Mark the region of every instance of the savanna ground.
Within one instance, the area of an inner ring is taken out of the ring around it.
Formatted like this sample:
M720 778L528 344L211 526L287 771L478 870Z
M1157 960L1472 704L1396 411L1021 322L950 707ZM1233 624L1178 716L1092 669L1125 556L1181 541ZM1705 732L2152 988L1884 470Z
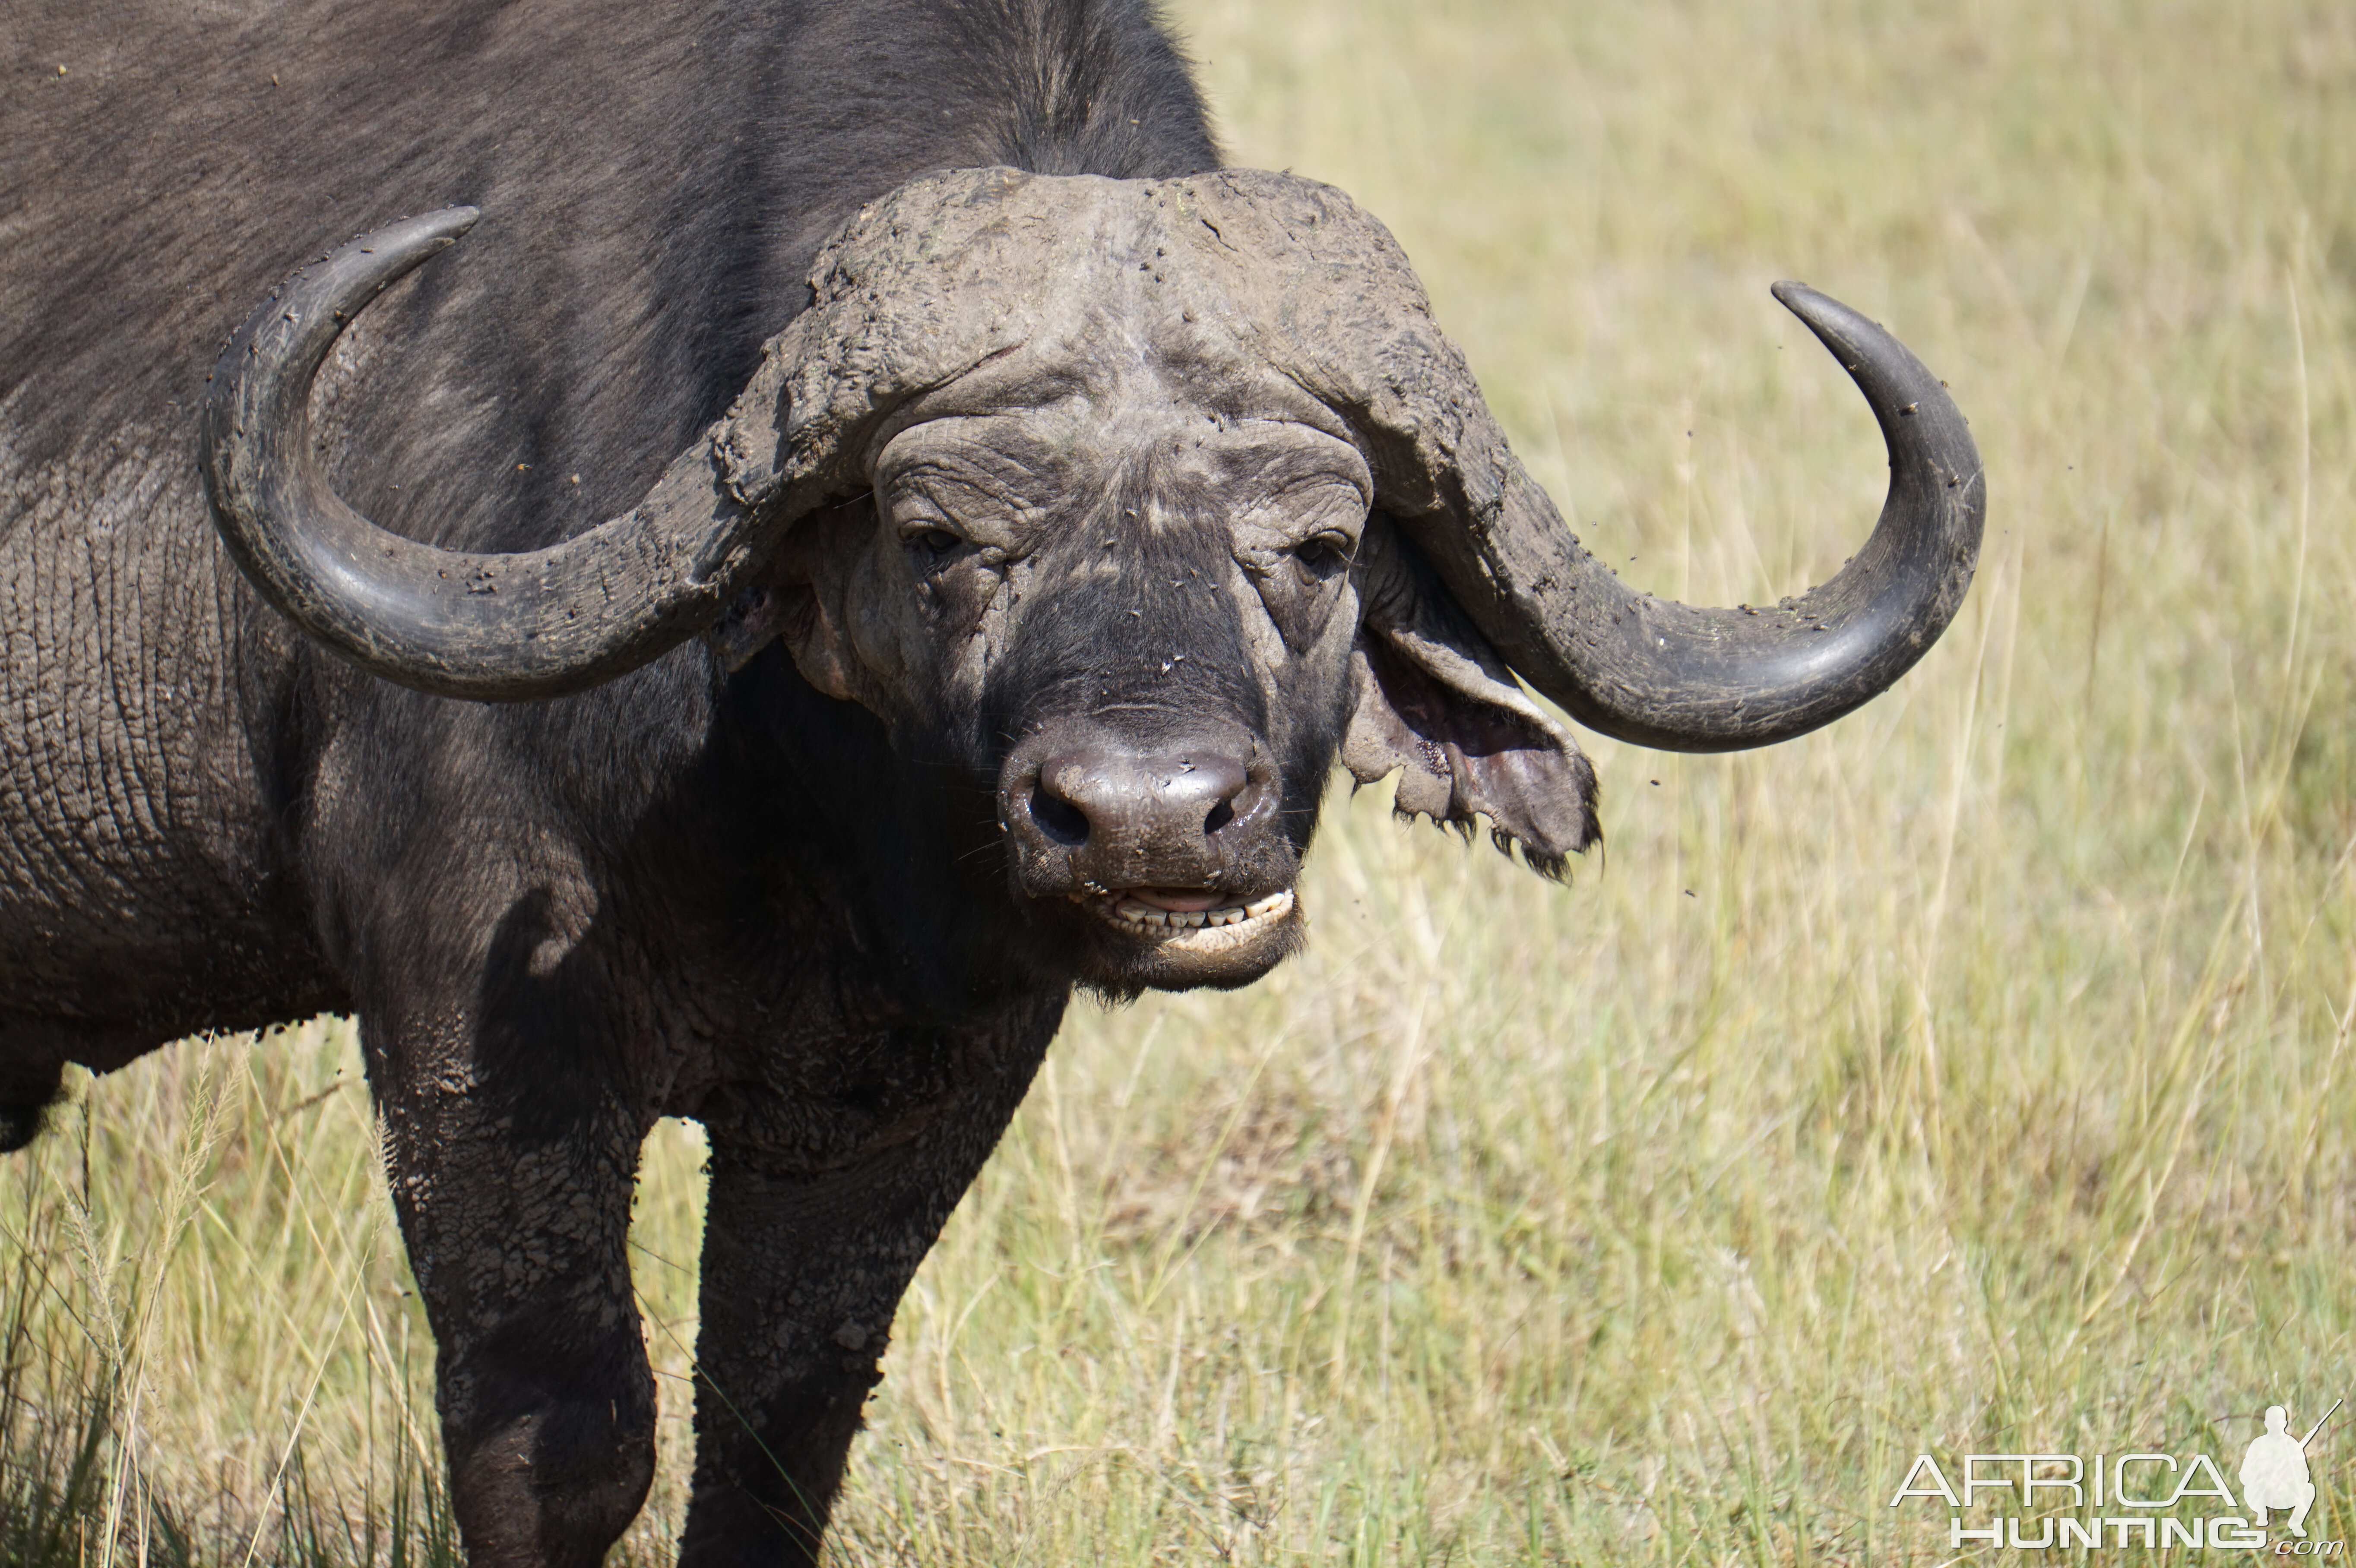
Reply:
M1862 402L1765 286L1800 276L1883 318L1955 387L1991 474L1991 527L1977 586L1955 628L1899 688L1830 731L1762 753L1686 759L1597 742L1609 845L1561 889L1339 791L1306 880L1312 950L1248 993L1077 1008L1025 1109L909 1295L839 1516L835 1563L1927 1563L1950 1559L1944 1507L1887 1504L1917 1452L2212 1453L2229 1476L2269 1402L2303 1427L2356 1383L2356 1094L2351 602L2356 602L2356 11L2339 0L1740 0L1573 5L1489 0L1194 0L1179 7L1235 157L1336 182L1393 224L1530 464L1590 540L1642 588L1711 603L1759 602L1821 580L1863 539L1884 466ZM329 1022L268 1040L188 1043L77 1093L49 1139L0 1167L0 1555L47 1563L435 1562L455 1554L438 1501L426 1336L389 1221L350 1030ZM665 1400L663 1473L624 1556L659 1563L681 1509L699 1198L697 1133L667 1124L647 1149L634 1261ZM2317 1437L2315 1538L2356 1534L2349 1424Z

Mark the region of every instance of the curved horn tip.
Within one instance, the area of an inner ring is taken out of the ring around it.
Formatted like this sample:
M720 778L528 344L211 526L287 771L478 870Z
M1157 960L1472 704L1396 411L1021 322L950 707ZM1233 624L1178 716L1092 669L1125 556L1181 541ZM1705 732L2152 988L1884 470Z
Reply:
M454 240L465 234L474 227L481 216L479 208L470 204L459 204L438 209L420 216L417 221L434 226L434 232L444 234Z
M446 247L468 232L480 219L480 209L471 205L456 205L398 220L353 239L343 250L396 255L418 249L433 251Z
M1776 300L1821 337L1829 331L1863 327L1878 331L1886 330L1854 308L1801 282L1786 280L1772 284L1770 292Z

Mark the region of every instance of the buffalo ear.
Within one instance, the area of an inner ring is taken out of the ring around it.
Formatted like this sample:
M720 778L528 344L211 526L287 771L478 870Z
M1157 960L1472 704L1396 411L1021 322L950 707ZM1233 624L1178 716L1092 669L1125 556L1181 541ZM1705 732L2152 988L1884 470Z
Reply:
M856 700L857 688L834 613L817 585L805 581L756 582L741 591L725 615L704 635L717 662L727 674L734 674L772 641L783 641L806 683L825 695L842 700Z
M863 499L819 509L797 522L755 578L705 635L715 660L726 673L734 674L772 641L782 641L808 685L840 700L860 700L868 695L847 631L847 564L858 561L870 515Z
M1468 832L1485 816L1497 848L1509 854L1517 844L1526 863L1545 876L1561 876L1569 855L1583 851L1601 839L1594 772L1569 735L1538 708L1435 577L1380 513L1370 518L1355 569L1363 613L1351 659L1355 703L1340 757L1358 784L1371 784L1398 770L1396 808L1402 816L1421 815Z

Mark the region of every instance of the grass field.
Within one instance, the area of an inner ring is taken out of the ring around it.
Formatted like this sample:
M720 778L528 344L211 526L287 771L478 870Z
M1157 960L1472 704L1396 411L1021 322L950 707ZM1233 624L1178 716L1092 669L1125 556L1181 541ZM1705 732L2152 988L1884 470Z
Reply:
M1509 0L1196 0L1179 7L1236 159L1333 180L1392 223L1522 451L1585 536L1640 587L1708 603L1759 602L1826 577L1865 536L1884 467L1863 403L1765 287L1798 276L1881 317L1954 385L1989 464L1992 521L1977 587L1953 632L1896 690L1826 732L1761 753L1687 759L1596 742L1609 846L1560 889L1339 791L1306 880L1311 953L1248 993L1077 1008L1027 1106L909 1295L838 1520L837 1564L1944 1563L1946 1509L1888 1504L1916 1453L2211 1453L2229 1477L2270 1402L2302 1429L2356 1383L2356 10L2340 0L1676 0L1570 5ZM423 1331L390 1226L350 1032L326 1023L269 1040L188 1043L79 1092L56 1136L0 1167L2 1561L344 1563L446 1560ZM667 1124L647 1150L637 1272L667 1403L664 1472L626 1555L659 1563L680 1511L699 1198L697 1132ZM2316 1539L2356 1534L2356 1440L2346 1412L2313 1441Z

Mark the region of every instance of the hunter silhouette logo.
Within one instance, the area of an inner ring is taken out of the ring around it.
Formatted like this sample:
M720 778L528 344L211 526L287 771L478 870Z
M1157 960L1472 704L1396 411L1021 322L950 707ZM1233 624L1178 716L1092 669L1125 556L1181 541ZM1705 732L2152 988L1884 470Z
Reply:
M2281 1405L2269 1406L2265 1414L2265 1432L2251 1443L2239 1471L2244 1505L2252 1511L2254 1527L2264 1529L2269 1509L2291 1510L2285 1527L2291 1535L2305 1538L2304 1520L2316 1495L2306 1456L2307 1445L2344 1401L2337 1401L2303 1437L2294 1439L2287 1430L2287 1411Z
M2340 1557L2344 1541L2307 1540L2306 1521L2319 1493L2308 1458L2308 1447L2345 1403L2338 1399L2301 1437L2292 1430L2285 1405L2267 1407L2263 1432L2249 1443L2238 1472L2239 1497L2216 1462L2206 1453L1971 1453L1941 1460L1928 1453L1918 1455L1889 1505L1895 1509L1911 1498L1944 1502L1949 1510L1949 1547L2004 1550L2265 1550L2269 1512L2286 1513L2274 1555ZM1990 1505L1993 1493L1996 1517L1972 1517Z

